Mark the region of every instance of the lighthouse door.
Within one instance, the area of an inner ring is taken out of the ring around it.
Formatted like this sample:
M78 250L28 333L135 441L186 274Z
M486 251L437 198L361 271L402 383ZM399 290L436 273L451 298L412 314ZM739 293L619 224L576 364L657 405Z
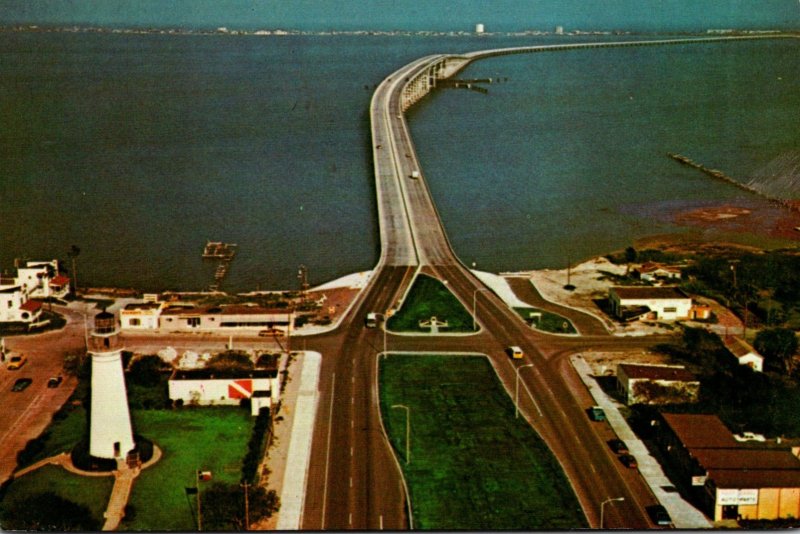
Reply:
M120 457L120 452L121 446L120 442L114 442L113 446L114 456L116 458Z

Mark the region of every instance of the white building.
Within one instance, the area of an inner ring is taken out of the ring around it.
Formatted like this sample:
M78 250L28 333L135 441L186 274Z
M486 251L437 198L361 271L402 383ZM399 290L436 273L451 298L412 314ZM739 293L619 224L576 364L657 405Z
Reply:
M168 307L161 310L159 318L159 329L171 332L205 332L252 331L271 328L290 330L294 328L294 311L290 309L269 309L254 305L227 305L208 307Z
M475 33L478 34L482 34L485 32L485 28L484 24L480 23L477 23L475 27Z
M34 323L38 321L41 315L42 310L42 306L41 302L29 299L28 291L25 288L18 285L8 285L4 286L0 286L0 322L11 322Z
M671 266L653 262L648 262L643 264L639 268L634 269L634 273L639 275L641 280L653 283L664 281L671 281L680 280L681 276L681 271L679 267Z
M261 408L269 408L278 401L280 392L277 367L269 369L255 369L246 371L234 370L229 372L207 369L175 370L168 381L169 398L174 401L180 400L184 405L237 405L244 399L251 399L251 414L256 416Z
M737 360L740 365L745 365L751 367L754 371L763 372L763 356L758 353L754 348L743 340L735 336L724 336L723 341L725 346L728 350Z
M653 287L634 286L630 287L612 287L609 292L609 297L612 313L619 318L625 320L640 318L651 320L671 321L688 318L692 305L692 299L678 288L670 287Z
M59 267L58 260L53 260L49 261L28 261L25 266L17 269L17 283L27 288L31 297L48 298L46 297L63 298L69 293L69 278L63 275L59 274Z
M690 402L696 402L699 397L700 383L696 376L681 366L671 366L636 364L623 363L618 366L617 372L618 390L624 396L627 406L639 403L648 404L664 404Z
M120 311L120 321L122 330L157 330L159 325L159 317L162 307L162 303L152 302L145 302L143 303L134 303L126 305L124 309Z

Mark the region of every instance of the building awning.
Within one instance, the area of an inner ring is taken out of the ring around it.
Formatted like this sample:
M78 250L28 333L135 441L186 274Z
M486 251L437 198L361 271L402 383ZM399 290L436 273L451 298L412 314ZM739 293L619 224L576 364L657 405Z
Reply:
M51 279L49 283L51 287L55 286L62 287L66 286L70 281L69 277L62 275L58 275Z

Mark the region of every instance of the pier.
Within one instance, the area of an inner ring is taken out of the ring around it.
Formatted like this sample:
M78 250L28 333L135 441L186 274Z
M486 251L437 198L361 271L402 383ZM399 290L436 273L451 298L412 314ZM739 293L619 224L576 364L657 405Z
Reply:
M237 245L222 242L212 241L207 241L203 251L202 258L205 260L220 260L216 268L214 275L214 282L209 287L209 291L219 291L223 282L227 275L232 261L235 258Z

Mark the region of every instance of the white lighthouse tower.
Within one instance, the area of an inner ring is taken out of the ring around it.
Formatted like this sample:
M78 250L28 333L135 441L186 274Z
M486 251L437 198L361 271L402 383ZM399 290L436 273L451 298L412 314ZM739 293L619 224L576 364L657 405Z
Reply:
M91 397L89 454L94 457L109 459L124 459L135 446L127 399L122 363L122 348L114 314L104 311L95 316L95 327L89 338L89 353L92 359L91 376Z

